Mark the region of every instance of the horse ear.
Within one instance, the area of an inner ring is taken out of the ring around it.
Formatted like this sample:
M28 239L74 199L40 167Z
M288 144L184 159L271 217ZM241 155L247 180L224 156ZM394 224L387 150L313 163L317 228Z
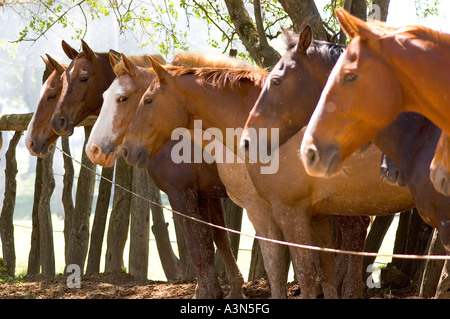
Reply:
M288 47L293 47L293 43L295 43L295 38L293 32L292 32L287 29L283 27L281 27L282 32L286 39L286 40Z
M138 72L137 66L129 59L122 53L121 55L122 57L122 61L128 73L131 77L133 77L137 76Z
M62 41L62 46L63 50L68 57L72 60L77 56L79 52L73 48L63 40Z
M120 54L119 56L114 53L113 54L110 50L109 55L109 60L112 67L114 68L114 67L120 60Z
M81 39L82 45L82 49L88 59L93 59L95 58L95 54L93 50L89 47L85 41Z
M369 39L382 35L376 31L370 28L368 24L364 21L350 14L342 8L337 8L335 11L336 16L344 32L351 38L358 36L362 39Z
M338 8L335 10L335 14L344 32L351 38L353 38L359 35L358 29L356 25L352 22L355 20L351 18L353 17L344 9L342 8Z
M173 80L173 78L171 74L166 70L165 70L163 66L159 63L151 56L149 56L150 60L152 64L153 69L157 76L161 84L168 84L172 82Z
M298 53L304 54L311 44L313 40L313 33L312 29L310 25L306 25L300 33L298 43L296 49Z
M47 68L52 72L54 71L54 67L53 66L48 60L41 56L40 56L46 65Z
M64 68L60 63L53 59L50 55L46 54L48 61L58 73L62 74L65 70L65 66Z

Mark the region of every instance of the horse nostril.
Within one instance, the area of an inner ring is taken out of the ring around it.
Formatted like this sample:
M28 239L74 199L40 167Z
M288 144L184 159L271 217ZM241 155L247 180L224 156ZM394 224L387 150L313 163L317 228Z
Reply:
M307 160L309 165L314 165L314 164L318 159L319 158L317 152L317 148L313 146L311 146L307 149L306 156Z
M33 149L35 144L34 139L30 139L30 148Z
M122 151L122 155L124 159L126 159L128 155L128 151L126 147L124 146L123 145Z
M64 117L60 117L58 120L58 122L60 129L65 130L67 128L68 122L66 118Z
M92 145L90 149L91 153L95 156L99 155L100 151L101 151L99 147L96 145Z

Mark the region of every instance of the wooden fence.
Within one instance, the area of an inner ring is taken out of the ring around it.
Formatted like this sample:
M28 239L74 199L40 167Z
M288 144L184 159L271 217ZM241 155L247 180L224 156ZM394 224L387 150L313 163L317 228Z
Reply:
M100 262L104 235L107 229L107 244L104 272L121 271L124 267L123 256L126 242L130 233L129 273L136 278L147 278L149 257L150 214L152 221L152 229L163 270L168 280L184 279L189 280L195 278L195 272L183 237L178 230L178 224L175 227L179 258L174 252L169 238L168 227L164 217L160 192L144 169L129 167L122 158L117 161L115 167L102 168L95 211L92 212L96 174L94 166L83 151L76 189L75 202L71 192L74 184L74 168L69 145L69 138L63 137L61 150L51 147L46 158L37 158L32 221L31 247L28 262L27 276L41 273L46 277L55 277L55 263L50 205L50 201L55 185L52 167L54 152L63 151L64 170L62 198L64 213L65 265L76 264L87 273L100 273ZM17 165L15 155L17 145L33 114L9 114L0 116L0 131L14 131L6 153L5 186L5 195L0 220L0 233L2 240L3 256L7 264L9 275L15 276L15 255L13 218L17 187L16 183ZM223 203L228 226L239 231L242 219L242 209L225 198ZM255 241L249 280L260 278L265 274L259 247ZM91 116L78 125L84 127L85 139L83 150L97 117ZM114 187L114 195L108 228L106 225L112 188L112 179L115 183L123 187ZM239 234L230 234L232 248L236 256L239 248ZM216 255L216 264L220 275L225 276L221 257ZM128 189L157 204L152 204L132 194ZM94 215L92 228L89 223L91 211Z
M107 229L107 242L104 272L122 271L124 266L123 256L126 242L130 233L129 273L136 278L143 279L147 278L149 254L150 216L152 220L151 230L154 235L161 263L166 277L169 281L181 278L186 280L193 279L195 275L183 236L177 231L178 257L173 251L168 232L168 225L165 220L161 203L160 191L149 177L146 170L130 167L121 159L117 160L115 167L102 168L97 199L92 227L90 225L90 216L92 211L96 176L95 165L91 163L83 151L76 189L75 202L71 192L74 184L74 169L68 137L62 139L62 150L51 147L48 155L44 158L37 158L32 219L31 247L29 252L27 276L41 274L46 277L55 277L55 257L53 243L53 233L50 206L50 201L55 185L53 173L53 155L55 151L63 151L64 171L62 199L64 210L65 265L76 264L87 273L99 273L103 239ZM3 205L0 217L0 232L4 257L11 277L15 274L15 254L13 218L17 188L16 176L17 172L16 147L32 116L31 114L12 114L0 116L0 131L10 131L14 132L5 155L5 192ZM416 211L401 214L393 253L422 254L426 253L445 254L433 229L423 223ZM407 274L411 280L417 282L424 297L434 296L444 262L436 261L402 260L397 259L390 264ZM378 252L385 234L394 216L376 217L367 238L366 251ZM248 280L254 280L266 276L257 239L253 245L252 256ZM242 209L228 201L223 202L228 226L240 230ZM78 126L84 127L85 139L83 150L88 138L96 117L90 116ZM114 179L115 184L123 186L114 188L114 195L108 228L106 224L112 190L112 185L110 181ZM239 245L239 235L230 234L233 251L237 254ZM154 204L135 196L126 190L131 191L151 200ZM368 265L373 263L374 258L365 258L364 271ZM223 267L219 267L219 274L224 275ZM220 266L220 256L215 263Z

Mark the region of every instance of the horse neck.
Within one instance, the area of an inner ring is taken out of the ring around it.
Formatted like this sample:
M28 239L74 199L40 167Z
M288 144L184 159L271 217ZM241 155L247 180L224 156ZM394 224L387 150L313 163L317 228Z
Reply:
M403 39L395 38L389 38L388 45L383 45L383 52L386 52L388 56L387 61L393 68L396 77L401 83L404 92L404 110L417 112L423 114L440 127L449 127L450 119L450 114L447 109L441 105L447 105L450 98L448 90L448 83L450 83L450 73L441 71L450 69L450 44L446 43L439 45L413 38Z
M226 128L243 128L247 119L248 115L257 99L261 90L261 88L246 80L242 81L238 87L230 87L218 88L212 85L197 80L195 76L189 75L180 77L179 85L187 96L189 103L187 103L188 112L195 118L202 120L203 128L219 128L225 137Z
M434 149L440 136L440 129L436 127L433 123L423 116L417 113L407 112L399 115L396 120L387 127L378 133L373 140L376 146L398 164L402 170L406 170L409 166L414 164L420 154L428 153L430 162L434 153Z

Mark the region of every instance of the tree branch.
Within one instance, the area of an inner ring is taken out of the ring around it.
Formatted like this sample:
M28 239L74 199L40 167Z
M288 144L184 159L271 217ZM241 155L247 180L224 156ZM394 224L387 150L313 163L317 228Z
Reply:
M230 18L235 27L236 32L252 58L258 64L263 67L270 68L274 66L278 62L280 55L274 48L267 44L264 47L260 41L257 29L251 17L247 11L242 0L225 0Z

